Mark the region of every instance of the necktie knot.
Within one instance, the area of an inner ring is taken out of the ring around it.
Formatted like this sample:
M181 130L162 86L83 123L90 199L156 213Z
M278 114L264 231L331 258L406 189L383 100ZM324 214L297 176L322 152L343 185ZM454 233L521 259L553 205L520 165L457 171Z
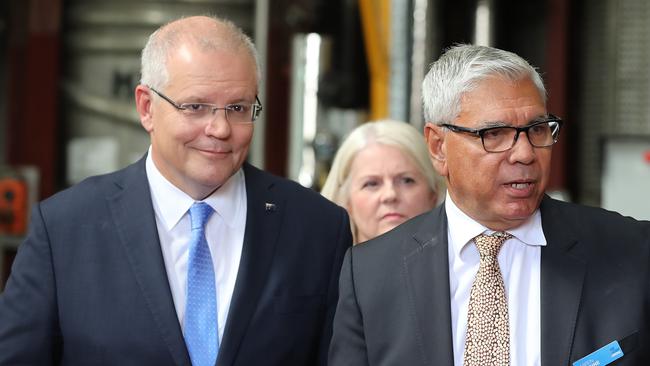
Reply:
M190 208L189 212L191 221L191 227L192 231L199 229L203 229L210 216L214 212L211 206L203 202L195 202Z
M492 235L478 235L474 240L480 255L480 261L479 268L472 287L468 307L468 318L464 360L463 366L476 366L491 365L508 366L510 361L509 321L506 294L502 276L497 261L497 256L504 242L513 236L504 232L498 232Z
M513 237L511 234L504 232L498 232L492 235L487 235L481 234L475 237L474 241L479 252L481 259L486 259L495 260L499 252L505 241Z

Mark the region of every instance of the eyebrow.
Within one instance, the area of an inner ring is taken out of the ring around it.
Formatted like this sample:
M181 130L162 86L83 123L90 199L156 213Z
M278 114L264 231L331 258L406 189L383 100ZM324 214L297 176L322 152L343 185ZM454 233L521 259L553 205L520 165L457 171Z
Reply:
M409 171L406 170L400 171L390 176L393 177L414 176L419 175L423 175L416 169ZM383 178L383 174L370 173L369 174L357 176L358 179L368 179L372 178L376 179L379 178Z
M215 104L210 101L207 98L194 95L191 95L187 97L179 98L178 104Z
M480 129L496 127L514 127L513 125L502 121L487 121L485 122L481 122L479 126L475 129ZM525 126L538 122L544 121L548 118L548 114L541 114L543 115L539 115L528 122Z
M205 104L209 105L218 106L218 104L207 98L203 96L191 95L187 97L178 99L177 103L182 104ZM233 100L224 104L224 106L228 105L245 103L252 104L256 104L255 96L254 95L251 102L245 97L237 97L230 100Z
M545 115L540 115L529 122L532 123L543 121L549 118L549 115L547 114L543 114Z
M512 126L506 123L507 122L499 121L483 121L485 122L480 122L478 126L474 129L480 130L481 129L497 127L508 127Z

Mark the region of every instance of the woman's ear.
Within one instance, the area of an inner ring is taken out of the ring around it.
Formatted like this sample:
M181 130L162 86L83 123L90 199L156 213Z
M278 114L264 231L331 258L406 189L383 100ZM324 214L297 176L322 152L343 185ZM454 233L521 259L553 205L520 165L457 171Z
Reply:
M146 131L150 133L154 130L152 111L151 109L152 103L152 97L150 92L147 87L142 85L138 85L135 90L136 109L140 117L141 124Z
M448 173L446 158L445 133L444 128L438 125L428 122L424 128L424 135L428 148L433 167L441 176L446 177Z

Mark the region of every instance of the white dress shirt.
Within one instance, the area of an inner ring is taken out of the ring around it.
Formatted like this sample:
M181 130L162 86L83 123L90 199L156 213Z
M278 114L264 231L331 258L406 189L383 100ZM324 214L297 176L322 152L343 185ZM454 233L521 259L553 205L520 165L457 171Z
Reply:
M212 207L215 211L208 220L205 233L213 262L217 295L218 329L219 338L221 342L233 293L242 252L247 208L247 197L243 170L240 169L214 193L203 201ZM182 329L184 330L184 317L186 305L188 259L191 228L189 208L196 201L165 179L152 161L150 148L146 161L146 171L151 192L157 227L168 279L178 318Z
M546 243L541 224L541 215L538 209L527 221L518 227L507 231L514 236L505 242L498 256L499 266L503 277L508 305L510 336L510 357L512 366L541 366L540 264L541 258L541 249ZM480 256L472 238L483 233L494 233L459 210L447 192L445 207L448 223L449 261L452 329L454 360L455 366L462 366L466 336L468 304L472 285L479 267Z

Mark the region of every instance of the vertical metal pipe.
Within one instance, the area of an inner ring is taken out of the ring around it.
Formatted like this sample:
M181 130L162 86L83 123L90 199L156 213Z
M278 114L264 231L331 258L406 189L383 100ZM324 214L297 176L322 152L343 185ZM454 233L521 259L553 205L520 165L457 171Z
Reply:
M427 41L428 15L428 0L414 0L413 6L412 19L413 23L412 30L411 74L409 120L412 125L418 129L423 128L422 94L421 85L425 75L427 64L427 50L431 43Z
M409 97L410 55L410 32L411 28L409 11L411 0L391 0L391 7L390 24L391 30L390 49L390 60L389 67L390 71L389 92L389 115L392 119L401 120L408 120Z
M260 71L262 78L261 84L259 86L258 96L264 107L266 104L266 97L264 81L267 73L266 66L268 38L269 24L269 0L256 0L255 5L255 16L254 39L258 55ZM254 134L250 148L248 160L254 165L263 169L265 165L264 153L265 149L266 123L265 113L263 112L255 122Z
M473 43L479 45L490 46L494 45L494 4L494 0L478 0L475 12L474 32Z

